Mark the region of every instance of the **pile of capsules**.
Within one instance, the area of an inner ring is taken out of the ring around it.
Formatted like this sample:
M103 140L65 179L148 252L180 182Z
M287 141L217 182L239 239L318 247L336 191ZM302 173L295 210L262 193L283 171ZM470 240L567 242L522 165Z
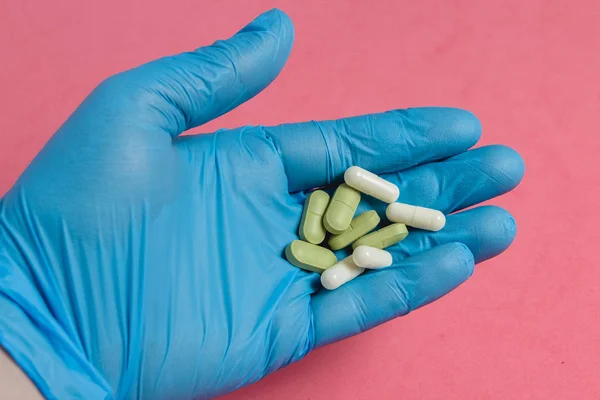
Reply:
M322 190L313 191L306 198L299 228L299 236L301 240L295 240L286 247L285 254L288 261L296 267L321 274L321 283L326 289L333 290L362 274L367 269L377 269L390 266L393 262L391 254L383 249L399 242L406 238L408 234L407 226L432 231L440 231L446 223L445 215L437 210L396 202L400 194L399 187L358 166L352 166L345 171L344 178L345 183L339 186L332 197ZM354 217L355 212L361 200L361 192L389 204L386 210L386 216L393 223L381 229L371 232L379 224L380 218L376 211L371 210ZM353 253L339 262L333 252L344 248L352 244ZM326 239L327 231L331 234L327 242L329 249L318 245Z

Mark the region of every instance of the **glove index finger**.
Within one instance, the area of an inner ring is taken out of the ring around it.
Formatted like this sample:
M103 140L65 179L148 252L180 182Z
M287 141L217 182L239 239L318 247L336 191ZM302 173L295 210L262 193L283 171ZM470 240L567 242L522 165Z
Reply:
M399 171L422 163L452 156L466 151L478 141L481 134L481 126L479 121L472 113L460 109L432 107L391 111L331 121L311 122L288 124L266 128L280 150L288 179L290 192L310 189L341 181L344 171L352 165L357 165L378 174Z

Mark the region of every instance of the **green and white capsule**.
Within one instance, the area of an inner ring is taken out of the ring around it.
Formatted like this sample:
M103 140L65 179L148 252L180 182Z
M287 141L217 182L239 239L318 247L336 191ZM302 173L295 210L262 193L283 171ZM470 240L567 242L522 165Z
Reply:
M352 255L342 260L326 270L321 276L321 282L322 286L329 290L333 290L352 280L364 272L366 268L359 267L354 263Z
M356 247L352 254L353 260L357 266L368 269L378 269L388 267L392 264L393 260L391 254L385 250L380 249L370 246L363 245Z
M443 213L437 210L401 203L391 203L386 210L386 215L389 220L393 222L402 223L415 228L431 231L440 231L445 225L446 219Z
M332 251L323 247L299 240L295 240L287 246L285 250L286 259L295 266L299 268L314 272L321 273L332 266L337 263L337 258Z
M393 245L401 241L409 234L405 224L399 223L395 223L360 238L352 244L352 248L355 249L360 246L364 245L382 249Z
M340 235L333 235L328 242L330 248L335 251L343 248L349 245L361 237L374 229L380 221L380 218L375 210L370 210L354 218L351 222L350 227Z
M313 192L306 198L299 228L299 237L303 240L315 244L320 244L325 239L326 231L323 222L323 215L324 215L330 200L330 196L325 192L321 190L318 190Z
M323 223L326 230L333 234L341 234L349 227L361 198L360 192L345 184L341 184L336 190L328 206L323 219Z
M391 203L397 200L400 194L399 188L395 185L371 172L357 166L352 166L345 171L344 178L345 182L350 186L362 192L387 203Z

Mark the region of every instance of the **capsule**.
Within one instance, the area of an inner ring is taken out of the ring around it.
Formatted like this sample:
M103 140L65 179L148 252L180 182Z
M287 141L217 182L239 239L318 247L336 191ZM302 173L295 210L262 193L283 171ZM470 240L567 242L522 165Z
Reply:
M346 230L349 227L355 212L360 202L361 197L360 192L343 183L336 190L330 202L323 218L323 223L327 231L334 234L340 234Z
M345 171L344 175L344 179L347 184L361 192L376 198L387 203L393 203L398 199L400 192L398 187L392 183L364 169L357 166L352 166Z
M376 269L388 267L392 264L392 255L387 251L373 247L364 245L359 246L352 252L353 261L357 266L368 269Z
M295 240L287 246L285 250L286 259L295 266L310 271L320 273L337 263L337 258L333 252L323 247L299 240Z
M376 211L371 210L357 216L352 220L349 228L341 234L332 236L328 242L330 249L335 251L343 248L347 246L372 230L377 226L380 221L380 218Z
M351 255L324 271L321 276L321 283L327 290L333 290L352 280L364 272L365 268L358 267L354 262L352 255Z
M446 219L443 213L437 210L401 203L391 203L386 210L386 216L390 221L402 223L412 227L430 231L440 231L445 225Z
M399 223L395 223L373 232L359 239L352 244L352 248L355 249L359 246L365 245L382 249L393 245L401 241L409 234L405 224Z
M302 240L315 244L320 244L325 239L326 231L323 225L322 218L326 210L330 200L330 196L325 192L321 190L317 190L313 192L306 198L299 228L299 235Z

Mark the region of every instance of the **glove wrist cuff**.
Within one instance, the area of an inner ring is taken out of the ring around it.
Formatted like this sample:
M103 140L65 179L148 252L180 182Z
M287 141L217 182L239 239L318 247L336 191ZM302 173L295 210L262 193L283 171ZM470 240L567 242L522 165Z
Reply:
M86 358L84 353L71 341L45 304L41 295L32 283L19 268L0 258L0 344L32 381L45 398L54 399L79 398L94 399L112 399L111 389L108 384Z

